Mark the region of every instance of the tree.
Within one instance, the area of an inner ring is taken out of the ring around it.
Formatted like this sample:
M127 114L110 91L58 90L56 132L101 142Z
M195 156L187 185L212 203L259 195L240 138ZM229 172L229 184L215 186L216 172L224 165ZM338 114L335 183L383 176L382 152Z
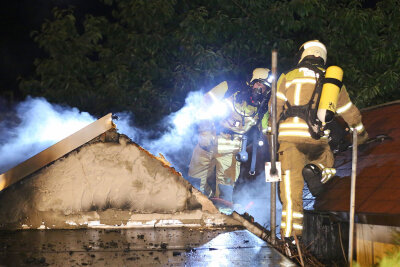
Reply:
M225 79L244 80L254 67L269 66L271 50L276 47L279 52L279 71L286 71L296 63L295 55L300 44L307 40L318 39L328 46L328 64L340 65L344 70L344 80L353 99L360 108L397 99L400 69L399 44L400 33L399 20L398 0L382 0L371 6L361 0L344 1L322 0L294 0L290 1L264 0L145 0L102 0L110 8L112 16L94 16L88 14L82 22L77 21L72 9L54 9L54 21L45 21L40 31L33 34L35 40L49 56L35 61L36 77L21 80L20 87L27 94L44 96L52 102L65 103L97 115L112 111L132 111L136 116L137 124L150 124L181 107L188 92L210 87Z

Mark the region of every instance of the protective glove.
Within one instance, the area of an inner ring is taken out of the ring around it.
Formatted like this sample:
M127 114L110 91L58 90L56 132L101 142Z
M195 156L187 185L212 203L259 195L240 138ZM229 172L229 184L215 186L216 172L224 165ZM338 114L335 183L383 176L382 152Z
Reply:
M323 184L327 182L333 177L334 177L336 173L336 169L334 168L325 168L322 170L322 174L321 183L323 183Z
M357 138L357 144L359 145L365 143L368 139L368 134L365 130L359 134Z

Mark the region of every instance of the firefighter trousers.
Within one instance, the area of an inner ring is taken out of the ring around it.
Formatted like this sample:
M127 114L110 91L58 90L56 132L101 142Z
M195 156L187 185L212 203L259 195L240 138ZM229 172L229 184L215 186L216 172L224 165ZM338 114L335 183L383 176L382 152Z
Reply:
M302 174L302 170L306 164L314 164L318 166L332 167L334 162L334 157L327 142L323 140L315 140L310 138L310 140L301 140L297 142L292 142L280 141L279 154L279 161L281 162L282 172L282 180L280 184L280 197L282 204L281 233L282 237L288 237L293 236L293 232L297 235L302 235L303 225L303 194L304 180Z
M196 144L189 167L189 176L196 178L200 178L200 191L208 196L208 191L210 188L208 181L215 179L216 183L215 192L215 197L220 197L220 189L219 185L228 185L232 186L238 177L240 166L235 157L237 150L230 153L217 153L213 151L207 151ZM232 199L226 199L230 201Z

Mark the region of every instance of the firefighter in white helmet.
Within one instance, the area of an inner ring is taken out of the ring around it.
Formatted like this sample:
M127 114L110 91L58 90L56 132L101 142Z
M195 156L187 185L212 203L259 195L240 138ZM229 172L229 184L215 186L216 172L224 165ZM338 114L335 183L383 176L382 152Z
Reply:
M268 119L268 102L270 97L272 77L270 70L265 68L256 68L247 87L242 89L233 83L225 81L212 88L204 97L204 110L216 105L225 108L226 114L221 118L217 119L213 119L199 123L198 132L198 143L194 149L189 168L189 176L200 179L200 190L209 197L222 198L228 201L232 201L232 192L233 186L238 177L240 169L240 163L237 159L237 154L241 149L243 136L255 125L265 134L267 133ZM216 181L215 191L212 191L206 180L211 178ZM221 113L216 115L221 115L223 111L219 111L215 113Z
M338 125L336 121L337 116L341 116L351 129L357 129L360 142L364 142L368 136L361 121L361 115L358 109L351 101L345 87L341 82L341 77L328 78L325 68L327 57L327 50L324 44L316 40L305 42L300 48L300 56L297 66L288 72L281 75L277 83L277 118L279 118L278 138L279 146L279 158L282 168L282 181L280 185L280 197L283 205L282 209L281 230L282 237L293 237L293 231L296 235L301 236L303 227L303 207L302 194L305 180L311 192L315 197L321 194L325 183L334 176L336 171L333 167L334 157L332 150L339 143L331 144L330 140L336 140L332 133L337 132ZM322 90L326 84L336 89L327 92L335 92L331 96L325 97ZM323 109L318 103L329 103L327 108ZM336 67L333 72L342 73L340 68ZM316 116L322 111L323 117Z

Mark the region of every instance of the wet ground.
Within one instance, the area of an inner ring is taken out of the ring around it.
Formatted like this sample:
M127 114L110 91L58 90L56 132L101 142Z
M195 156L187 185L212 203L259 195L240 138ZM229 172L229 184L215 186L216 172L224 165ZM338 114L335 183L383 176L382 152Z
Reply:
M235 228L192 228L140 228L138 229L92 229L70 230L36 230L0 231L0 266L297 266L261 239L246 230Z

